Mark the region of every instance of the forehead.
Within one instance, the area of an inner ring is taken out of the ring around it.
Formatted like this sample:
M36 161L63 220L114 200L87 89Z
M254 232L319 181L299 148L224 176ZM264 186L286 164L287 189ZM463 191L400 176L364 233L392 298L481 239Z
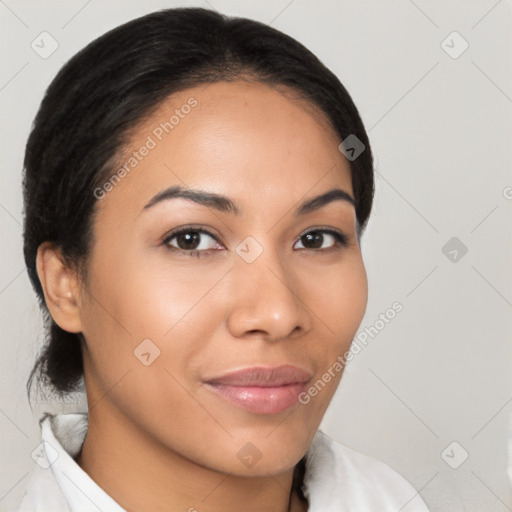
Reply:
M102 201L102 209L110 204L114 207L117 201L127 202L140 210L151 196L172 185L195 186L232 197L240 204L248 203L264 205L264 200L276 202L295 202L313 188L322 191L337 185L352 194L350 165L338 149L340 139L324 113L289 89L272 87L259 83L239 81L214 83L198 86L173 94L162 103L133 132L129 147L120 153L112 174L123 174Z

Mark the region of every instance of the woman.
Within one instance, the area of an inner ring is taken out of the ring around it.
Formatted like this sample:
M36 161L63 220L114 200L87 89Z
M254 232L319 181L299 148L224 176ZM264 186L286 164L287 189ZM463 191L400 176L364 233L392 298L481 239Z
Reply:
M188 511L427 511L420 495L399 475L384 464L337 443L317 429L343 373L344 357L364 315L367 299L367 281L359 240L369 217L373 195L373 167L369 142L356 107L340 81L297 41L256 21L226 17L204 9L171 9L150 14L115 29L88 45L63 67L45 94L25 151L25 258L30 277L47 314L48 342L28 381L29 392L33 379L63 395L86 385L88 414L47 415L41 419L42 443L20 510Z

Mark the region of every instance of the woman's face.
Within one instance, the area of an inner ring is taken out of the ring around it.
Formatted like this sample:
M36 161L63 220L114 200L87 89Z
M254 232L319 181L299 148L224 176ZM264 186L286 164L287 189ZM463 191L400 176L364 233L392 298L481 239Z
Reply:
M349 164L338 148L340 141L324 117L312 106L268 86L245 82L220 82L175 93L136 131L131 148L121 155L115 171L128 164L98 193L98 214L94 222L94 240L80 302L80 322L85 339L84 364L91 419L100 415L119 422L119 432L135 432L155 445L202 466L239 475L273 475L292 467L306 452L342 375L336 359L348 349L366 309L368 283L356 232L355 209L348 196L353 197ZM176 196L176 190L205 194L194 200ZM329 200L310 201L336 189ZM316 394L307 392L320 379Z

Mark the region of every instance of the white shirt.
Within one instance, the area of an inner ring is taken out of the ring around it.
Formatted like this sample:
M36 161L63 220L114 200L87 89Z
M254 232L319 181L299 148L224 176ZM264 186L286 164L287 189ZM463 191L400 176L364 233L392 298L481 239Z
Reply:
M386 464L340 444L319 430L316 434L306 455L306 467L303 491L309 502L308 512L429 512L420 495L404 478ZM41 445L32 453L36 463L26 487L18 512L127 512L92 480L73 459L79 452L86 435L88 426L88 413L66 414L48 415L41 420L42 438Z

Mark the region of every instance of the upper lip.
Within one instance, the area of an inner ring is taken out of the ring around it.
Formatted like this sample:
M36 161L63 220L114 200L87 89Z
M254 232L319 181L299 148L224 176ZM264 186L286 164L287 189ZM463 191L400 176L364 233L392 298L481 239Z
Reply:
M305 370L296 366L288 364L274 367L264 366L257 366L249 367L229 372L208 380L207 383L211 384L243 387L245 386L274 387L306 382L311 378L312 374Z

